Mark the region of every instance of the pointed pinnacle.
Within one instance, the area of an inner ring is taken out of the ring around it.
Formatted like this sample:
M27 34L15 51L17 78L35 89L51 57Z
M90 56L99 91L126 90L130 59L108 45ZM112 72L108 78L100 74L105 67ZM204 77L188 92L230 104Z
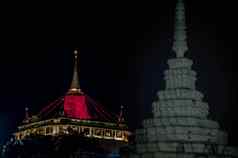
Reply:
M78 63L78 58L79 52L76 48L74 51L75 62L74 60L74 65L73 78L71 83L70 90L68 91L73 92L80 92L81 90L80 91L79 77L78 70L79 72Z
M178 0L176 7L175 24L174 40L173 45L173 50L175 51L177 58L184 57L184 55L188 49L186 38L186 29L185 18L185 14L184 9L185 11L183 0Z

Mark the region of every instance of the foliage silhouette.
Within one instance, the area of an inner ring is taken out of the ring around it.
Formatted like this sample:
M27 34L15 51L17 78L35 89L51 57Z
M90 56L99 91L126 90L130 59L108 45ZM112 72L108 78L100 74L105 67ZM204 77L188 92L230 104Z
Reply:
M54 157L61 158L68 158L73 155L76 154L80 155L81 154L87 154L92 156L90 157L96 157L96 155L102 155L106 154L104 150L100 146L100 140L85 137L83 133L77 133L68 128L68 135L49 136L35 135L31 135L24 139L22 145L18 143L12 143L8 148L4 156L4 158L50 158Z

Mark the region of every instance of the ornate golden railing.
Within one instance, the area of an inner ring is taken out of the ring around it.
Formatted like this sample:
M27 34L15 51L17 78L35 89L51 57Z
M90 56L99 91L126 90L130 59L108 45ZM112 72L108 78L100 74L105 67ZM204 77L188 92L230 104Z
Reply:
M16 138L16 139L20 140L25 138L28 136L37 134L39 135L43 135L47 136L48 135L52 136L65 135L69 135L74 133L81 134L86 137L93 138L112 140L126 142L127 144L128 140L129 132L125 124L123 124L120 126L115 123L112 123L96 121L81 120L64 118L58 118L56 119L52 119L41 121L26 124L18 127L19 130L14 134Z

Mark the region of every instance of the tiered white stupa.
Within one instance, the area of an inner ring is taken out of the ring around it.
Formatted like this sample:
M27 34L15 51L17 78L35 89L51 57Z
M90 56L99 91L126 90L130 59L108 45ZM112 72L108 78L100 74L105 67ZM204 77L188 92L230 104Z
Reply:
M143 128L136 130L136 154L131 157L144 158L167 158L184 157L188 158L197 157L206 157L210 155L230 155L232 151L232 148L227 147L227 137L226 133L220 130L219 125L216 121L210 120L207 117L209 113L209 106L203 99L203 94L197 90L195 85L196 77L196 72L191 69L193 62L192 60L185 57L184 55L188 49L186 39L186 31L184 5L182 0L178 0L176 7L175 30L173 47L173 51L176 53L176 57L168 60L169 69L164 72L164 77L166 84L165 90L162 90L157 93L158 100L153 102L152 106L153 118L143 120Z

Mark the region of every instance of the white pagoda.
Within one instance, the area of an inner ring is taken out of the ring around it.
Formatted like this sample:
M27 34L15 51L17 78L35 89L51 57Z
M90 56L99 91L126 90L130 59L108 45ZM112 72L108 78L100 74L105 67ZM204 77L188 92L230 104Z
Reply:
M193 61L184 56L188 48L186 38L186 31L184 5L183 0L178 0L176 7L175 28L173 47L173 51L176 53L176 57L168 60L169 68L164 73L164 77L166 85L164 90L158 91L157 96L157 100L153 102L152 107L153 118L144 119L142 124L144 128L136 130L136 154L130 156L136 158L176 158L174 157L189 158L216 157L231 157L235 154L235 149L227 146L227 134L220 129L218 122L208 119L209 109L208 103L203 100L204 96L200 91L196 90L196 72L192 69Z

